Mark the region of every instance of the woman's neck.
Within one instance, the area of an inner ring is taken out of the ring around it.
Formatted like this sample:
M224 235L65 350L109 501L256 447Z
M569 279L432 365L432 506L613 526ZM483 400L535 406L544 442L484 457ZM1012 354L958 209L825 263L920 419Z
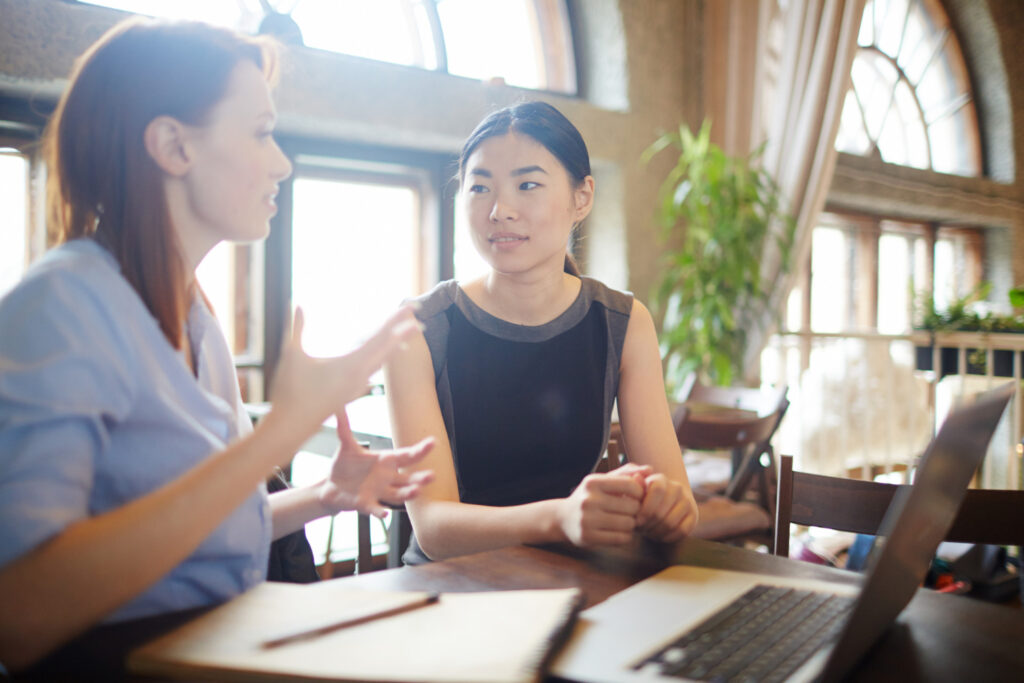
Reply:
M566 311L578 295L581 284L579 278L560 271L542 276L506 275L492 270L488 275L468 283L462 287L471 300L487 312L508 322L522 325L537 326L549 322Z

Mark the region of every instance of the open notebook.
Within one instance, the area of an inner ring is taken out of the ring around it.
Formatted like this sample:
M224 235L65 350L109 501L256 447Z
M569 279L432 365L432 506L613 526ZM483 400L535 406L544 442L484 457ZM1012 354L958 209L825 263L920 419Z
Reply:
M369 591L346 588L344 580L311 584L265 583L132 653L127 661L130 672L163 677L226 681L284 680L515 683L540 680L548 656L567 634L582 600L578 588L475 593L442 593L436 603L271 648L263 644L297 630L423 600L425 593Z
M976 401L952 412L922 458L913 484L892 501L881 527L869 571L860 587L768 575L684 566L670 567L582 613L569 642L553 663L552 672L570 680L599 682L702 680L711 681L839 680L850 671L894 621L913 596L926 573L937 546L950 529L969 482L978 467L1013 391L1012 383L981 395ZM789 601L798 611L791 622L785 621Z

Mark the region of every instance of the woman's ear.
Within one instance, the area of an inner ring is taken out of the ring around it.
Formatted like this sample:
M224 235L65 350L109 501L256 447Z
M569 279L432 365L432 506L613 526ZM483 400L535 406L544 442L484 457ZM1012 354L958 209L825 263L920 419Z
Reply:
M144 131L144 142L147 152L161 170L172 176L179 177L185 174L191 166L191 157L187 143L187 131L182 123L172 117L164 115L155 118L147 125Z
M577 224L583 221L589 214L593 205L595 185L593 177L588 174L573 192L575 207L575 223Z

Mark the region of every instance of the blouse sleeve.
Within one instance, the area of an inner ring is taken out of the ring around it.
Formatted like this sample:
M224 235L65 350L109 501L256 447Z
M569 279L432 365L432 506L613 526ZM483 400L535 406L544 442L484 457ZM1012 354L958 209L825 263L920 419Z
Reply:
M96 462L109 442L110 431L131 409L133 388L132 355L131 346L118 338L116 315L103 293L76 274L50 271L26 280L0 301L0 566L6 565L89 514Z

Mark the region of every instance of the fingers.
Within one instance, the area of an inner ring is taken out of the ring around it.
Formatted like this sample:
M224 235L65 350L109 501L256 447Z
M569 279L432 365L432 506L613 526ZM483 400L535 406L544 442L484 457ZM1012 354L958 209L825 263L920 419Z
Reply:
M647 491L638 520L638 527L649 536L667 542L677 541L689 534L697 523L697 508L692 498L680 484L666 478L662 475L654 475L647 480Z
M390 316L370 338L352 354L360 359L361 363L365 363L371 373L382 365L389 355L410 337L420 326L413 313L413 306L403 306Z
M304 325L304 314L301 306L297 306L294 311L293 315L291 337L291 342L301 348L301 342Z
M382 460L388 462L393 461L397 467L408 467L422 461L425 456L432 450L435 444L435 437L427 437L412 446L379 453Z
M645 477L650 476L653 472L653 468L648 465L641 465L634 463L626 463L615 469L608 472L608 474L623 475L629 475L640 474Z
M624 476L609 472L610 473L589 475L584 481L594 490L599 490L607 495L614 496L626 496L640 501L644 494L644 486L632 476Z
M394 487L391 492L381 500L384 504L395 506L406 502L415 498L421 491L424 486L433 480L433 472L427 471L423 471L415 474L420 476L410 477L409 483L404 486Z

